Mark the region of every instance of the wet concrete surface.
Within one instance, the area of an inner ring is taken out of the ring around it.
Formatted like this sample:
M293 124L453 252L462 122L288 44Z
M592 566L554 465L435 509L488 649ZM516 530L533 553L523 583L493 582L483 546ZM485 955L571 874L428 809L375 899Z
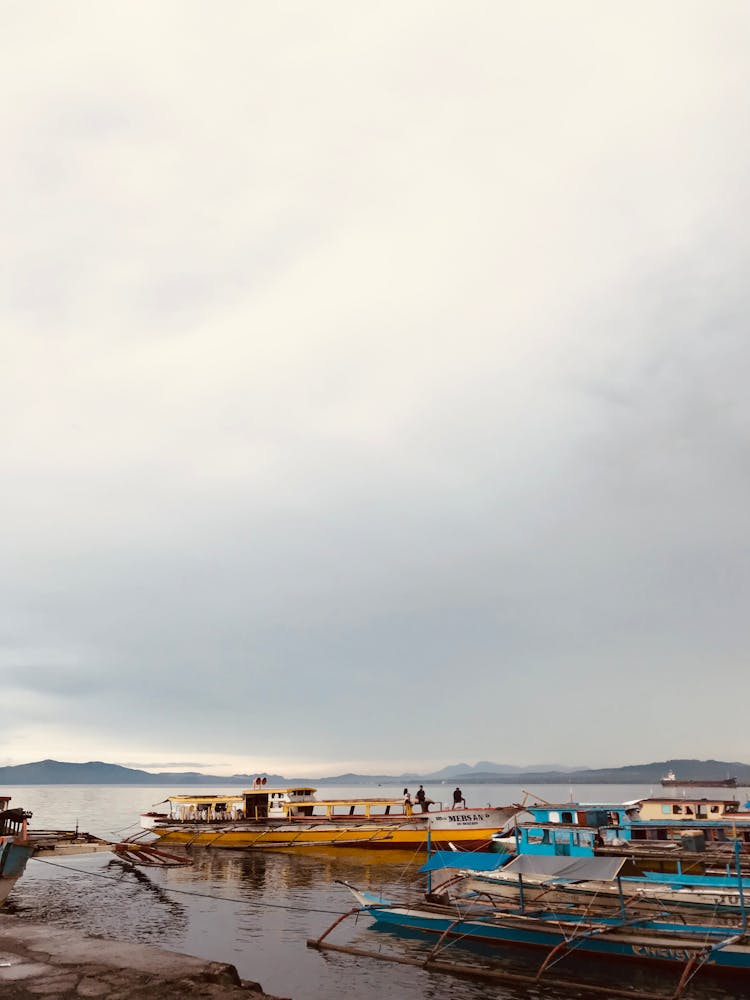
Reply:
M234 966L219 962L212 962L150 946L84 936L77 932L28 921L3 913L0 917L0 1000L79 1000L83 998L101 998L107 1000L174 1000L193 997L210 998L214 1000L276 1000L264 993L260 984L241 980Z

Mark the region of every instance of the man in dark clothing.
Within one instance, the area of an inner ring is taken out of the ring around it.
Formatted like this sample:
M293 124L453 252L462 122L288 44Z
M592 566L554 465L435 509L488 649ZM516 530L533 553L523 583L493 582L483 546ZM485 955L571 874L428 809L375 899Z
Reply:
M466 806L466 801L460 788L457 786L453 793L453 804L452 809L455 809L460 803L464 809Z
M422 785L420 784L419 788L414 798L421 808L422 812L427 812L427 797Z

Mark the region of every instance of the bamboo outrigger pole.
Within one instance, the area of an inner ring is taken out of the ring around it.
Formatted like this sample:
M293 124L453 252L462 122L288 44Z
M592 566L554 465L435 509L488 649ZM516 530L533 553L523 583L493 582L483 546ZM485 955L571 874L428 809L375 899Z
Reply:
M588 994L623 1000L633 1000L633 990L609 986L605 987L580 981L567 980L547 977L541 984L535 976L506 971L485 969L470 965L431 958L424 960L403 955L392 955L347 945L337 945L325 941L326 937L349 916L356 915L368 908L357 907L341 915L319 938L306 940L307 947L321 951L329 951L419 968L427 972L441 972L467 978L532 987L537 990L542 986L557 990L585 989ZM669 1000L664 994L647 993L639 991L636 1000Z

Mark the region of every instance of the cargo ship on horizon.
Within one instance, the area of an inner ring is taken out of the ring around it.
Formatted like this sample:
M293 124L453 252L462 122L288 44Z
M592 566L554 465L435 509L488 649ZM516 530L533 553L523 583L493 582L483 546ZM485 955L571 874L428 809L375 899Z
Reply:
M671 769L661 780L661 785L665 787L729 787L733 788L737 787L737 778L732 776L722 779L678 779Z

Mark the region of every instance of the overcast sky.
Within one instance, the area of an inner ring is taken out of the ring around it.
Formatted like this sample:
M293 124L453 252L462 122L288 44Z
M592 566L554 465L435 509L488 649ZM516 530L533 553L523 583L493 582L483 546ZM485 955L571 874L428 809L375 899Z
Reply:
M412 2L34 3L3 3L0 309L0 530L1 763L99 759L149 768L323 774L435 767L458 761L608 765L684 756L747 760L749 517L750 9L745 2Z

